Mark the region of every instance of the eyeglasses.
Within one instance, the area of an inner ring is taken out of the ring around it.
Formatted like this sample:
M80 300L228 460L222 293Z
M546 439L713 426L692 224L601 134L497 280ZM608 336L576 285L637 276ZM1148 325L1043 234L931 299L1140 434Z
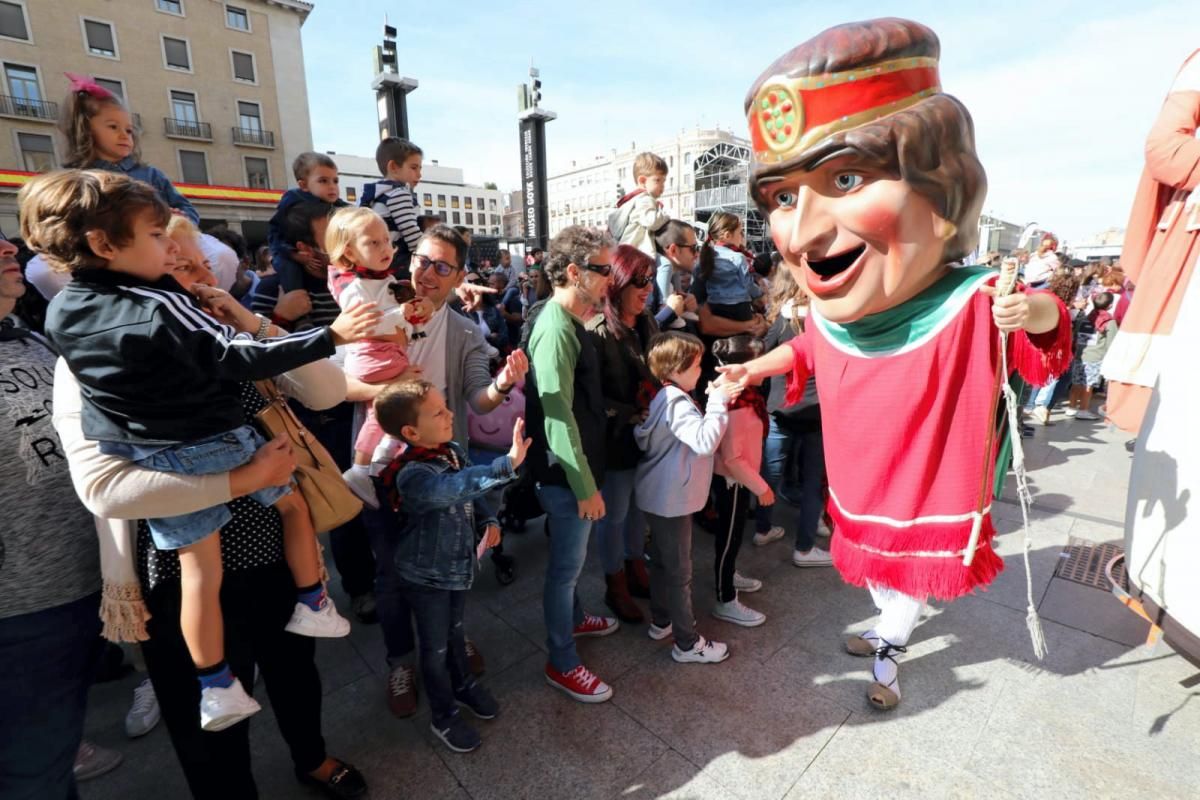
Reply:
M588 271L593 272L603 277L610 277L612 269L612 264L594 264L588 263L581 266Z
M702 250L702 245L698 243L694 243L690 245L682 245L681 249L685 250L689 250L695 254L697 254Z
M651 277L648 275L637 275L630 279L629 283L638 289L646 287L651 281Z
M447 277L459 268L458 267L445 261L432 259L426 256L419 254L414 254L412 258L416 269L422 269L433 268L436 274L442 277Z

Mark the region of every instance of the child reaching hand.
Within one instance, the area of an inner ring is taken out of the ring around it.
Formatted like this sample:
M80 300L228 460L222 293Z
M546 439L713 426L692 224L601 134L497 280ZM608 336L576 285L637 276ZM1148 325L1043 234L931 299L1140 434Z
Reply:
M59 271L70 271L73 280L54 298L47 312L46 331L82 387L82 430L106 454L122 456L150 470L196 475L222 473L248 462L265 441L245 419L238 392L240 382L266 379L332 354L335 346L361 337L374 327L377 315L369 304L341 315L331 327L271 338L276 331L267 320L253 316L224 291L202 286L210 310L237 325L241 332L210 317L172 277L178 245L166 234L171 212L149 185L111 172L67 170L37 177L20 190L22 236ZM181 628L201 683L200 718L204 730L221 730L261 710L232 674L224 659L224 635L219 592L222 575L219 532L232 516L224 504L173 517L146 520L157 548L179 551L181 575ZM286 631L308 636L345 636L350 628L327 597L319 578L319 556L307 504L287 487L273 487L251 494L261 504L274 506L283 518L285 555L297 586L297 603Z
M385 221L368 207L342 208L329 221L325 244L330 259L329 288L341 308L346 309L365 302L374 303L382 316L371 337L348 347L344 367L345 374L367 383L387 383L399 377L409 366L406 349L414 325L422 322L433 312L430 302L423 298L401 302L394 292L406 285L398 282L390 268L395 251ZM377 422L374 406L368 404L366 418L356 438L353 465L343 476L351 490L373 509L380 507L369 472L372 461L387 459L383 454L394 449Z
M712 480L714 457L726 431L729 390L721 380L710 384L706 412L702 412L690 395L699 380L704 346L696 336L670 331L653 337L646 356L649 370L664 385L651 402L645 421L635 428L633 437L645 455L636 469L636 502L647 518L651 534L646 547L650 580L651 639L661 640L674 635L673 659L680 663L719 663L728 657L728 647L723 643L707 640L696 632L692 603L692 515L705 505Z
M480 746L480 736L459 714L459 703L469 708L478 719L493 720L499 707L490 692L476 682L467 665L463 612L477 563L484 550L500 544L500 526L486 496L514 481L532 440L524 437L524 420L515 420L510 451L487 465L471 466L462 444L452 441L454 416L440 390L424 380L398 382L387 387L373 402L382 430L407 442L407 448L385 470L381 479L389 491L392 509L400 514L394 567L400 580L400 589L414 613L420 646L420 666L432 714L431 730L448 748L457 752L469 752Z

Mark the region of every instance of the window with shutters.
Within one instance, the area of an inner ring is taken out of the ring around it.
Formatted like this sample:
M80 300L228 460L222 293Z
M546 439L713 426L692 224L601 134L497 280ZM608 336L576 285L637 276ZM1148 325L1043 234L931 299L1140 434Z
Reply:
M429 193L423 193L423 205L426 207L432 207L432 195Z
M81 23L85 49L88 54L94 56L114 59L119 58L115 28L112 23L102 20L81 17Z
M474 216L473 212L466 212L465 214L466 224L470 225L474 225Z
M198 108L195 94L190 92L171 90L170 94L172 117L179 122L194 124L199 122Z
M207 162L205 153L201 151L178 150L182 182L193 184L209 184Z
M93 79L96 84L107 90L120 99L125 101L125 94L123 82L119 80L94 77Z
M163 12L179 16L184 16L183 4L182 0L156 0L156 9Z
M245 157L247 187L252 188L258 188L263 189L270 188L269 163L267 159L255 157Z
M226 15L226 26L233 29L248 32L251 30L248 12L243 8L228 5L225 7Z
M234 80L251 83L257 83L254 55L251 53L231 50L231 55Z
M238 112L238 120L239 126L243 131L260 133L262 132L261 109L258 103L239 101L237 102Z
M164 64L166 68L171 69L192 72L189 42L185 39L164 36L161 38L163 50Z
M56 163L52 137L45 135L17 132L17 139L24 170L32 172L45 172L55 169Z
M24 2L0 2L0 37L25 42L32 42L26 7Z

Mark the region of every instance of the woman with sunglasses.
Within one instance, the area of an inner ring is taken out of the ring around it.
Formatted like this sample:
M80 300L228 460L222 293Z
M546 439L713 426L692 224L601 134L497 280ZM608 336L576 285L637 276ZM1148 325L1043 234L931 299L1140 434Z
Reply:
M599 358L607 418L605 475L602 493L607 514L597 525L597 538L606 579L605 603L622 622L641 623L644 615L632 597L649 598L648 576L643 558L646 524L643 516L634 503L634 472L642 452L633 438L633 427L644 419L656 384L644 361L649 342L659 329L646 306L653 289L654 260L630 245L620 245L614 253L612 274L604 302L603 313L594 317L586 326L594 341Z

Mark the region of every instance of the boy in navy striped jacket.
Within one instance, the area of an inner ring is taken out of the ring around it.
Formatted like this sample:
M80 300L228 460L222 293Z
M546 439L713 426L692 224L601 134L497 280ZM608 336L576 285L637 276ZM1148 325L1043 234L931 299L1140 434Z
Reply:
M388 136L377 146L376 161L383 180L364 186L359 206L371 208L386 222L395 251L391 269L398 277L406 278L412 256L421 237L417 199L414 189L422 177L423 151L410 140Z

